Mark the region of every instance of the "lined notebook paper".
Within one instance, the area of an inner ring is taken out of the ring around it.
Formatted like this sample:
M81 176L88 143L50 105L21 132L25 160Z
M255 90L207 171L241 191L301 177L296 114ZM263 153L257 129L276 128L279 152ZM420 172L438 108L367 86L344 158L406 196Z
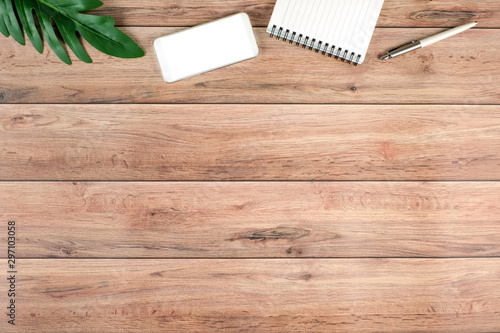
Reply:
M363 62L381 10L384 0L278 0L271 18L267 31L272 36L309 49L357 65Z

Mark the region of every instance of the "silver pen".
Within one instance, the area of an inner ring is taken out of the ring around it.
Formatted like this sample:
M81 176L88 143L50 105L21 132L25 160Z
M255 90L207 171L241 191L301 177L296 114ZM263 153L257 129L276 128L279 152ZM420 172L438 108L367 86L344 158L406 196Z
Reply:
M415 50L432 44L467 30L475 26L478 22L478 21L466 24L450 29L429 37L416 41L412 41L391 50L385 55L380 60L387 60L395 57Z

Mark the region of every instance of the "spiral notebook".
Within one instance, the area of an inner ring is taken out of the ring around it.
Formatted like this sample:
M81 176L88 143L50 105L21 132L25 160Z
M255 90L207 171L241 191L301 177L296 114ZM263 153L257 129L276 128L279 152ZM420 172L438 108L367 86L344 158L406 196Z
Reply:
M272 37L313 50L318 53L357 65L363 62L381 10L385 0L278 0L272 15L267 31Z

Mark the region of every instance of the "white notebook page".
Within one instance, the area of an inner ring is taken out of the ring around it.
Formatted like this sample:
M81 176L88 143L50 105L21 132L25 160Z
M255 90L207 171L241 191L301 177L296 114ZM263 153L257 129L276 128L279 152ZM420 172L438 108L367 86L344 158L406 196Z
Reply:
M267 31L271 33L295 42L299 42L323 52L360 63L363 62L381 10L384 0L278 0L271 18Z

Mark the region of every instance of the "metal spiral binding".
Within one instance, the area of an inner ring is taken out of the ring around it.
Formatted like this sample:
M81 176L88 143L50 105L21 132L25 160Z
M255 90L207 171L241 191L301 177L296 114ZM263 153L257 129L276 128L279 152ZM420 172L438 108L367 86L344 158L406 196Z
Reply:
M343 62L357 66L362 56L354 52L350 52L334 45L330 45L322 41L318 41L314 38L312 39L308 36L280 27L273 25L270 35L271 38L274 37L279 40L288 41L291 45L296 41L296 46L301 46L305 49L307 46L309 50L313 50L317 53L321 52L322 55L332 57L337 60L339 59Z

